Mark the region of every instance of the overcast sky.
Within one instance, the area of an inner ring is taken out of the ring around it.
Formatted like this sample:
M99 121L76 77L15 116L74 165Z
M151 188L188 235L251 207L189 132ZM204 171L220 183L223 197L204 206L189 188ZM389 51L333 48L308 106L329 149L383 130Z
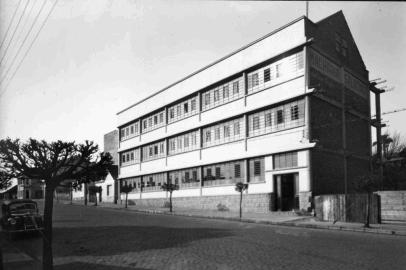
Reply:
M305 14L305 2L155 1L59 0L48 21L15 76L10 80L14 67L10 65L43 2L38 0L21 0L13 23L1 49L0 122L0 137L73 140L80 142L86 139L94 140L102 146L104 134L116 128L116 113L152 93L285 24ZM379 2L310 2L309 18L315 22L342 9L372 79L379 77L386 79L389 86L394 86L396 90L383 95L383 112L406 107L406 15L406 3L397 2L387 3ZM18 0L1 0L0 5L0 35L2 42L17 5ZM391 131L396 130L406 135L406 111L385 116ZM39 16L38 21L14 62L18 63L54 2L48 0ZM15 28L27 2L27 8L8 50L5 50Z

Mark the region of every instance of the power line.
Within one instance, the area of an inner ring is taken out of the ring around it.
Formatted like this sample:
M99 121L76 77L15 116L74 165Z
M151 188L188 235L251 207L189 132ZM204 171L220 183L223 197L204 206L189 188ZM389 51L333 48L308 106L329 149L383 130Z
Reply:
M31 0L28 0L24 8L23 12L20 17L16 26L14 29L13 33L10 40L0 61L0 66L3 61L4 57L5 57L10 46L13 40L14 36L25 13L27 7L30 1Z
M55 7L58 0L56 0L50 10L39 29L31 43L25 53L20 62L18 63L17 67L11 77L4 89L3 92L0 92L0 96L6 92L8 86L11 82L28 54L39 35L49 18ZM41 12L46 2L46 0L45 0L43 5L41 8L40 12ZM35 19L35 22L33 23L31 28L29 32L32 32L31 31L36 21ZM0 85L4 80L5 79L4 77L2 81L0 81ZM11 70L11 65L10 67L7 71ZM25 38L23 43L25 43L26 39ZM30 33L28 33L26 37L27 38L29 34ZM20 46L20 48L21 50L22 46ZM37 19L38 17L35 18Z
M20 52L28 38L35 25L36 24L39 17L42 12L47 0L44 0L44 1L31 26L23 41L18 49L16 54L15 54L13 59L12 59L11 63L5 73L5 75L0 81L0 86L5 79L6 79L9 72L13 66L14 63L19 55Z
M7 28L4 38L1 43L0 46L0 51L7 37L9 31L14 20L16 14L20 5L22 0L19 0L19 1L15 10L12 16L12 18Z
M14 77L21 66L23 62L28 54L39 35L49 18L55 7L58 1L59 0L55 0L54 4L53 5L50 10L45 19L40 27L40 28L36 35L29 46L23 57L17 66L9 81L2 92L0 92L0 98L7 90L8 85L9 85Z
M25 19L21 26L21 30L19 34L19 36L18 34L15 40L15 43L18 44L18 41L22 38L20 38L24 32L24 28L25 29L30 17L32 13L36 2L34 0L33 3L31 6L30 10L29 10ZM7 66L7 60L10 58L6 58L3 64L5 65L3 66Z

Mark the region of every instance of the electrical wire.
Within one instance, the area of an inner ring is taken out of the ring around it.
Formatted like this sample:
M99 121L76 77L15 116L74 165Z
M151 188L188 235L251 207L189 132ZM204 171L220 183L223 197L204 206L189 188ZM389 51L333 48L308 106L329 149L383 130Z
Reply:
M11 82L27 56L33 45L37 39L40 33L44 27L49 18L53 11L58 1L59 0L56 0L50 10L42 24L39 30L30 44L23 57L18 64L17 67L11 77L9 81L2 92L0 92L0 97L6 92L8 88L7 88L8 86Z
M15 10L12 16L12 18L7 28L4 38L1 43L0 46L0 51L2 47L6 39L7 39L8 33L14 20L15 16L22 1L23 0L19 0L19 1Z

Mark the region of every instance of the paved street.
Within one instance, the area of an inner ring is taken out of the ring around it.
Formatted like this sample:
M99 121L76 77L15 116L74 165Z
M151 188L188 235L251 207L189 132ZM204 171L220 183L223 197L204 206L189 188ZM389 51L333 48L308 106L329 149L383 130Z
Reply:
M404 269L406 262L406 237L337 231L320 230L244 223L220 220L191 218L176 216L141 214L129 211L104 208L76 206L56 204L54 215L54 255L55 269L186 269ZM22 251L33 258L31 262L24 256L25 262L6 262L6 269L32 269L37 260L41 258L41 239L33 237L26 237L12 242L10 247ZM29 268L22 268L25 264Z

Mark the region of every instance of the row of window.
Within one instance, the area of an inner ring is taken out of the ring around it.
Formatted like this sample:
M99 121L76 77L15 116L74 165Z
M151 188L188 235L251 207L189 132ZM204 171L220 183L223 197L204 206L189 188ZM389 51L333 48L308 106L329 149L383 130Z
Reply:
M278 131L299 126L304 124L304 100L300 100L285 104L280 106L255 113L248 116L248 126L249 128L248 133L249 137Z
M130 185L136 190L141 188L145 191L161 190L161 186L166 182L172 183L178 185L180 189L194 187L200 187L200 181L203 180L202 186L225 185L230 185L239 182L244 182L245 176L245 160L240 160L238 161L228 162L205 166L203 166L203 178L201 178L201 171L199 167L178 170L169 172L168 174L164 173L153 174L139 177L128 178L122 181L121 185ZM264 164L264 157L260 158L252 159L248 160L250 174L249 172L248 182L257 182L264 181L265 177Z
M276 62L270 64L264 67L262 67L246 75L248 84L247 88L249 93L251 93L259 91L269 87L289 78L303 74L304 69L304 65L303 52L300 52L284 58Z
M171 155L184 152L195 150L200 148L200 134L198 130L196 130L176 137L170 138L168 141L169 145L169 149L168 154Z
M248 115L248 137L261 135L279 131L304 125L304 99L289 103ZM239 118L216 124L202 129L202 146L203 148L230 142L237 141L245 138L245 132L244 117ZM174 137L168 139L168 155L171 155L195 150L200 148L200 134L198 130L194 131ZM143 146L142 161L146 161L166 157L166 149L165 140L156 143ZM122 165L139 163L139 153L134 153L134 160L130 152L126 151L121 154Z
M203 98L202 107L202 111L207 110L228 102L239 98L245 95L242 82L242 77L236 79L221 85L209 90L202 93L202 100Z
M132 150L121 153L121 165L124 166L140 163L140 149L135 149L133 150Z
M276 169L281 169L286 168L297 167L298 165L298 153L296 152L291 152L287 153L275 154L273 157L273 168Z
M304 67L303 52L298 52L247 74L247 84L248 93L256 92L281 82L292 77L303 74ZM141 128L137 122L120 129L120 139L123 140L139 135L142 127L142 132L146 132L157 128L163 126L167 123L171 123L195 114L199 113L199 103L198 96L196 96L178 103L168 108L168 120L166 121L165 109L155 114L142 119ZM209 90L202 92L202 111L204 111L244 96L243 77L239 77ZM347 44L343 42L339 44Z
M156 143L148 145L142 147L142 161L147 161L155 159L162 158L166 156L166 145L165 141L161 141Z
M136 136L139 135L139 123L137 122L135 122L124 128L120 129L120 136L121 140L125 140Z
M244 120L242 116L240 118L225 122L214 125L203 129L202 133L204 137L203 140L203 147L207 147L220 144L239 140L245 138L244 127Z
M335 33L335 47L336 51L342 55L342 56L347 57L348 53L348 45L346 40L339 35L341 34Z
M197 96L196 96L184 101L183 101L168 108L169 117L168 118L168 123L171 123L187 117L190 116L197 114L199 110L198 111L197 104Z

